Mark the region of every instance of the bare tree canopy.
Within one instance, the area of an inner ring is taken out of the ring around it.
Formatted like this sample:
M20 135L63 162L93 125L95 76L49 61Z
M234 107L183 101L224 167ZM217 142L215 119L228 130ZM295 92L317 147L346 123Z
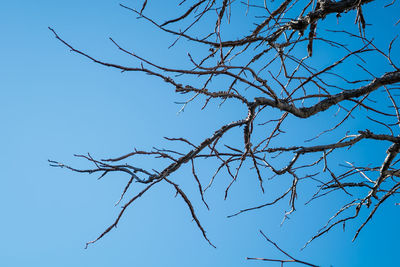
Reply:
M206 233L207 227L196 213L199 204L211 209L214 203L207 201L207 190L213 187L214 180L230 178L221 194L226 200L238 179L257 179L259 187L253 194L264 194L266 201L251 207L237 207L237 212L227 217L241 216L286 201L290 208L284 215L285 219L295 212L298 204L297 195L304 190L314 190L309 202L333 194L344 203L329 220L305 245L335 228L351 222L358 226L354 234L354 240L388 198L397 198L400 191L400 130L399 90L400 81L399 42L396 35L398 18L390 16L387 27L369 32L370 28L380 26L381 17L365 12L370 6L385 11L396 7L396 1L386 3L372 0L268 1L198 0L164 4L169 5L175 4L181 15L174 17L158 17L151 14L160 1L144 1L138 6L119 5L127 12L175 38L172 43L159 45L173 47L183 42L187 50L172 53L187 53L187 62L160 62L138 54L116 40L109 38L115 48L134 61L130 64L107 61L98 56L94 56L85 48L79 48L79 43L64 39L62 33L50 28L55 37L73 52L97 64L124 72L144 73L165 82L165 86L186 98L181 104L181 111L190 108L192 103L203 103L200 111L215 103L221 109L230 104L247 112L243 117L227 116L225 122L218 128L209 127L210 134L198 143L189 136L168 137L172 148L127 151L124 155L98 160L89 154L77 156L93 164L85 170L50 160L51 165L82 173L97 173L101 179L111 173L120 173L128 178L118 203L122 203L122 208L114 222L87 245L95 243L116 227L126 211L140 198L162 183L166 184L185 202L189 213L204 239L214 248L213 238ZM198 188L197 195L188 194L173 175L184 165L189 165L192 178ZM288 256L289 260L250 258L260 260L297 263L311 266L315 265L293 258L261 232L268 242ZM269 182L277 180L288 186L271 200ZM365 146L372 146L370 161L357 160L357 155L365 152ZM134 164L137 157L146 157L153 167L148 169ZM205 166L215 166L208 178L197 173ZM242 177L241 173L248 167L254 177ZM183 145L175 150L177 141ZM133 194L128 191L134 185ZM200 203L192 199L202 199Z

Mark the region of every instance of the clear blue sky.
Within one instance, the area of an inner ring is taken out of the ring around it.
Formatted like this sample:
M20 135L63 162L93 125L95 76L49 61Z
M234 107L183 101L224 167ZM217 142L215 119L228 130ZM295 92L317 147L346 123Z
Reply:
M114 206L128 177L121 175L112 175L100 181L94 176L78 174L48 166L47 158L83 167L87 166L85 162L73 158L73 154L90 152L95 157L119 156L135 148L150 149L154 146L164 147L168 145L161 137L190 137L197 142L208 136L223 123L243 117L246 111L227 105L221 110L215 105L200 113L201 103L195 103L178 115L180 106L173 103L184 98L175 94L172 88L149 76L123 73L97 65L80 56L72 53L55 39L47 27L51 26L65 39L75 46L103 59L119 63L132 64L137 63L119 53L107 38L112 36L126 47L159 63L176 64L181 61L187 63L186 53L178 53L188 44L182 41L174 50L165 48L174 40L119 7L117 1L65 1L22 1L2 2L0 13L0 167L0 205L2 213L0 224L0 266L10 267L31 266L49 267L76 266L141 266L145 267L214 266L279 266L279 264L246 261L244 257L280 257L279 253L266 243L258 233L259 228L289 252L301 259L325 266L398 266L400 207L394 205L396 199L388 200L355 242L350 242L358 223L348 224L345 233L339 227L313 243L301 253L299 249L326 221L336 208L330 205L335 198L328 198L308 206L298 205L298 212L286 223L279 227L287 204L229 219L225 217L239 209L272 199L272 195L254 195L257 179L243 179L232 189L231 197L223 202L223 189L227 180L220 181L206 196L211 206L211 212L207 210L194 199L201 220L217 250L209 246L191 219L188 209L171 188L161 184L129 209L117 228L100 241L84 250L85 243L97 237L114 219L120 208ZM185 168L174 176L175 181L183 184L189 192L196 189L195 185L184 181L191 169ZM374 14L377 24L382 23L399 10L398 6L387 10L388 14ZM153 15L165 16L171 11L164 2L162 6L153 5ZM139 166L161 169L147 161L138 161ZM365 10L367 19L378 4L374 3ZM362 159L373 156L371 149L357 156ZM378 39L384 32L373 28ZM128 5L137 5L136 1L124 1ZM204 170L204 181L209 179L208 173ZM243 172L244 177L255 174ZM376 75L380 74L376 65Z

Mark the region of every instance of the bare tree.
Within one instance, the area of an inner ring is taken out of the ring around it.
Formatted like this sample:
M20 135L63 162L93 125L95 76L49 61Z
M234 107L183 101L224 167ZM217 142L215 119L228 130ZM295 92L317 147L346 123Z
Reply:
M359 227L354 236L354 240L385 200L399 194L400 182L399 156L400 148L400 117L396 91L400 89L400 70L392 56L392 51L400 49L391 28L387 29L386 40L375 40L368 30L380 16L366 16L363 11L370 5L385 11L395 7L395 0L387 4L370 0L265 1L203 0L183 1L178 5L182 15L164 20L146 15L155 1L145 0L138 9L120 4L122 8L164 32L176 37L171 46L184 40L204 50L192 51L188 45L190 68L176 68L151 61L126 48L114 39L110 39L117 49L138 62L132 66L107 62L75 47L50 28L56 38L72 51L98 64L125 72L141 72L162 80L177 93L188 96L181 109L196 101L204 101L203 110L212 101L222 104L235 101L247 110L247 115L228 122L198 143L193 142L190 137L166 138L172 142L179 142L187 146L187 150L159 149L155 148L147 151L135 150L116 158L96 159L89 155L76 155L94 164L90 169L78 169L52 160L50 165L84 173L98 173L101 178L110 173L126 174L129 178L118 203L128 197L114 222L89 245L97 241L116 227L124 213L136 200L160 183L167 183L185 202L195 223L209 244L214 246L196 213L196 205L174 180L173 175L184 164L191 165L193 179L198 184L198 194L208 209L205 192L219 175L228 175L231 180L224 193L226 199L246 162L251 164L255 177L259 182L260 192L268 194L263 186L272 178L291 179L290 186L272 201L240 210L229 217L264 208L286 200L290 206L285 218L295 211L298 185L305 181L313 181L316 191L310 202L333 192L341 192L346 202L312 238L309 242L325 234L334 227L356 219ZM339 166L337 158L351 150L356 152L368 142L380 143L387 148L386 154L381 154L379 162L373 159L365 165L355 158ZM217 162L218 166L207 185L197 173L197 162L201 160ZM310 128L308 136L304 141L297 141L297 131L288 127L299 122L317 129L325 128L317 134ZM231 25L241 19L250 20L254 25L245 32L233 31L237 36L232 37ZM134 157L147 157L155 168L150 170L128 163ZM134 182L143 186L136 195L127 197L126 192ZM231 144L224 138L229 132L240 132L242 137ZM349 122L350 118L362 121L368 127L360 129ZM282 263L293 262L314 265L296 260L284 252L291 260L276 260ZM283 136L293 137L293 144L281 143ZM371 70L370 61L381 71ZM362 217L361 209L368 211L369 215ZM221 88L215 81L222 81L225 87ZM266 239L278 249L283 251L263 234ZM354 18L356 23L348 23L348 18ZM159 168L165 161L169 162L165 168Z

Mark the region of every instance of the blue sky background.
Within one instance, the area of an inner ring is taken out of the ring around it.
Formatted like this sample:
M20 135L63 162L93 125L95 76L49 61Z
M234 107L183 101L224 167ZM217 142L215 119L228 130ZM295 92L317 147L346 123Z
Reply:
M53 159L81 167L87 166L86 162L73 158L73 154L90 152L96 158L116 156L129 152L135 147L142 150L169 146L161 137L189 137L198 143L221 125L244 116L247 111L229 103L220 109L215 103L200 113L201 103L194 103L178 114L180 106L173 103L185 99L161 81L146 75L123 73L97 65L73 53L57 41L47 27L51 26L65 39L75 46L105 60L132 65L136 63L116 50L107 37L112 37L126 47L157 62L176 66L189 63L185 53L178 53L189 44L181 41L174 50L166 48L174 39L160 32L120 7L116 1L8 1L3 3L0 12L0 140L1 152L0 206L2 213L0 224L0 266L117 266L121 267L130 266L280 266L272 263L246 261L245 257L280 257L279 253L262 239L258 232L259 228L294 256L324 266L397 266L400 234L398 197L387 201L376 214L373 222L367 225L355 242L350 242L358 223L347 224L346 233L336 227L328 235L316 240L303 252L298 251L304 244L335 211L336 195L305 206L298 204L296 213L281 228L280 223L288 203L229 219L225 218L239 209L272 200L275 192L263 195L257 189L257 180L252 172L243 172L240 180L234 185L227 201L223 201L223 192L229 178L222 176L206 195L212 211L207 211L200 203L197 195L192 195L198 214L210 238L217 248L212 248L205 242L180 197L174 198L175 192L164 184L159 184L126 212L118 227L97 243L84 250L84 243L96 238L114 219L120 208L114 207L127 180L124 175L111 175L98 182L95 175L81 175L65 170L49 167L47 159ZM381 6L373 2L365 9L365 15L373 14L375 25L369 33L378 39L384 35L395 35L399 28L378 29L396 19L398 5L377 14L371 13ZM172 177L188 192L197 192L196 184L186 179L190 174L190 168L185 167ZM361 161L376 157L379 161L384 156L374 151L386 149L368 144L352 156ZM160 6L149 3L152 16L172 15L176 11L164 3ZM206 181L210 178L209 165L200 163L199 177ZM134 163L143 167L161 169L163 165L154 166L155 161L138 160ZM370 61L376 74L381 75L383 71L376 62ZM274 181L270 187L277 190L283 186L280 181ZM309 198L312 193L305 190L299 201ZM127 5L135 6L137 1L125 1ZM348 14L350 22L355 14Z

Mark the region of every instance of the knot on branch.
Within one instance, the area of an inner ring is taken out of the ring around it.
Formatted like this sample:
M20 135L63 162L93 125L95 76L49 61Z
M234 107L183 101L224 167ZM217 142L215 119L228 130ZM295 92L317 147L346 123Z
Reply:
M367 138L371 137L372 136L372 132L370 130L366 129L367 130L361 131L361 130L357 132Z
M324 10L328 8L333 2L334 1L328 0L318 0L316 6L316 10Z
M172 83L173 81L173 79L169 77L165 77L164 80L164 81L168 83Z
M299 34L302 35L303 35L304 31L305 31L309 24L309 22L307 22L305 18L300 17L299 19L290 21L288 27L290 29L299 31Z

